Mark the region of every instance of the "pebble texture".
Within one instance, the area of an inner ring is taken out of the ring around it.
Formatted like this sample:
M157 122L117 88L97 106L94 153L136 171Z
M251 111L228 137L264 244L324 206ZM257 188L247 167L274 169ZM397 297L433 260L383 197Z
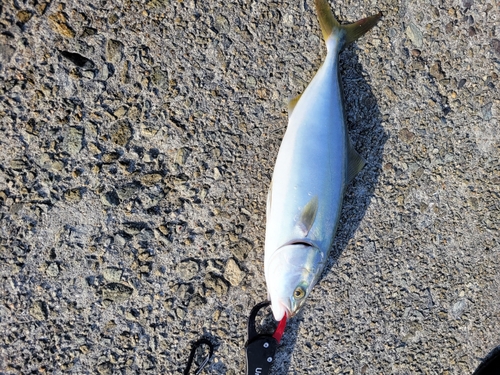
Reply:
M275 159L287 121L287 100L303 90L321 63L325 51L312 1L154 1L75 1L22 0L0 4L0 330L0 373L5 374L181 374L193 341L204 335L218 345L207 374L243 374L246 320L252 306L266 298L263 265L266 196ZM347 191L340 228L328 268L302 312L289 323L277 360L282 369L276 374L471 374L488 352L499 344L500 308L499 232L500 220L500 80L500 8L495 0L344 1L332 5L340 20L353 21L382 10L384 16L376 28L342 54L341 74L344 81L348 123L354 144L368 163Z

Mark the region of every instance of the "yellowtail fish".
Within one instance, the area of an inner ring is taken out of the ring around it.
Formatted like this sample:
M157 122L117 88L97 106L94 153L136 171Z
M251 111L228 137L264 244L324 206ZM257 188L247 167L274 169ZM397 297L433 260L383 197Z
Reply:
M346 187L363 167L366 162L354 149L348 136L339 70L339 54L345 46L354 41L374 26L381 17L380 13L348 25L340 25L334 16L326 0L315 0L319 21L327 49L325 61L303 93L290 101L288 126L279 150L268 195L265 247L265 278L274 317L277 321L295 315L301 308L324 269L337 228Z

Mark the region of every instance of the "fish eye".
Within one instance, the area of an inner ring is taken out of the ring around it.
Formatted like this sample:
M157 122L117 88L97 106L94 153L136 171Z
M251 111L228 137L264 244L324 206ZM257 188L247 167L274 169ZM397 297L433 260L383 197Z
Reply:
M293 295L294 298L299 300L305 297L306 292L305 291L303 287L299 286L294 290Z

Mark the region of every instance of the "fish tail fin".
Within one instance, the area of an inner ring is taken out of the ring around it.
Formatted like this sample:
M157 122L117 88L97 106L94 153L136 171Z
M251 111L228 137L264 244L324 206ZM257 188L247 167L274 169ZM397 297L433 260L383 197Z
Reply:
M318 17L324 40L327 41L331 35L336 35L340 34L341 42L344 46L356 40L364 34L374 26L382 16L381 12L348 25L341 25L336 19L327 1L328 0L315 0Z

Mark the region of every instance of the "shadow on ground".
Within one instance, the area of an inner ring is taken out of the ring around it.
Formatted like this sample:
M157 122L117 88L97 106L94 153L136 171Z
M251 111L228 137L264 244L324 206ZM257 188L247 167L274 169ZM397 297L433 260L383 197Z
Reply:
M488 353L479 366L473 374L474 375L493 375L498 374L500 367L500 345L499 345Z

